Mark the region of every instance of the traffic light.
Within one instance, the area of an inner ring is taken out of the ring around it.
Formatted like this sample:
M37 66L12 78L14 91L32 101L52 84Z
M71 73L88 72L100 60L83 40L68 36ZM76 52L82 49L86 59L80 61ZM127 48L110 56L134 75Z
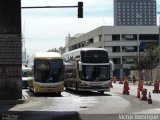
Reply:
M83 2L78 2L78 18L83 18Z

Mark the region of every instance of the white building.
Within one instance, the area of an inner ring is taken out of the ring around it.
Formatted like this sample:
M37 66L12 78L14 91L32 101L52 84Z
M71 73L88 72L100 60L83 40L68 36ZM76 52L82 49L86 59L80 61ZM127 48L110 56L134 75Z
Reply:
M124 75L128 75L131 67L135 61L135 60L139 59L140 56L142 52L146 49L149 44L154 43L159 43L159 27L157 26L101 26L87 33L76 36L71 37L70 34L67 38L66 49L70 51L78 48L85 47L93 47L104 48L108 50L109 55L110 59L114 62L115 66L116 69L114 74L120 77Z

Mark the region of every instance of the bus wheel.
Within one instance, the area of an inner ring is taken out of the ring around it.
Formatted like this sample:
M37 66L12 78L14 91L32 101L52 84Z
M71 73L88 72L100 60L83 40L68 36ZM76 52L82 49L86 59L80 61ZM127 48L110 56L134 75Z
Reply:
M104 94L104 91L100 91L100 94Z
M30 87L29 90L30 92L34 92L33 91Z
M61 96L61 92L57 92L57 95L60 96Z

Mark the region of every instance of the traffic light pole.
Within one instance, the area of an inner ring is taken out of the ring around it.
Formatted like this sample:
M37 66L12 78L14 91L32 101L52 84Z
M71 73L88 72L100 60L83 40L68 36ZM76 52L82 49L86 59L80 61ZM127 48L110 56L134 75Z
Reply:
M26 9L39 8L66 8L77 7L79 6L34 6L30 7L21 7L22 9Z
M24 9L28 9L41 8L65 8L78 7L78 18L83 18L83 2L78 2L78 6L37 6L23 7L20 8Z

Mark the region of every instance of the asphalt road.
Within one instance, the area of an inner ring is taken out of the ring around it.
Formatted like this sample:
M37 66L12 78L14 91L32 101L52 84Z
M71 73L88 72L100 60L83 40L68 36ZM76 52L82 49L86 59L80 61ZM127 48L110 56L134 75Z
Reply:
M85 92L76 93L73 91L64 91L60 97L55 94L43 94L35 95L27 89L23 90L24 94L29 98L29 101L23 104L15 104L1 105L0 108L0 117L4 120L8 119L9 117L9 120L13 119L18 120L73 120L113 120L126 119L128 117L123 115L130 114L152 114L150 113L157 115L160 111L160 94L152 94L151 93L152 97L153 104L148 104L147 101L143 101L136 97L137 91L137 86L135 85L131 85L130 83L130 95L123 95L122 93L123 89L123 85L122 84L114 83L113 88L112 87L110 92L106 92L102 95L96 92L89 92L83 93ZM148 89L146 90L152 92L153 86L143 86ZM133 119L136 117L134 116L128 116L134 118ZM160 117L158 114L158 119L160 119Z

